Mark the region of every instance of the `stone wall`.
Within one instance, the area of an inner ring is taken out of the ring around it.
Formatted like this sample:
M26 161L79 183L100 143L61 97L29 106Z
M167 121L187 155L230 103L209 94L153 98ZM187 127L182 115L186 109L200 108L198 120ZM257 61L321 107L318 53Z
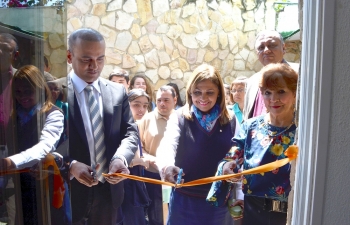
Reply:
M285 59L289 62L294 62L299 63L300 61L300 57L302 45L300 40L296 41L286 41L285 45L286 47L286 52L284 56Z
M47 58L49 62L51 69L50 73L58 78L67 76L67 41L66 43L67 36L66 32L67 26L66 15L64 10L59 10L53 7L54 10L46 10L45 17L43 19L46 28L44 38L45 38L44 47L44 54Z
M208 63L219 69L225 83L231 83L237 76L250 76L262 68L254 49L255 36L260 31L266 29L275 29L276 13L273 7L274 0L243 0L221 1L192 0L185 3L183 0L68 0L67 11L67 24L68 34L81 27L90 27L99 31L105 38L107 47L106 52L106 64L101 76L106 77L117 66L127 69L132 74L143 70L154 85L154 90L170 81L178 84L183 97L185 84L193 69L203 63ZM300 58L300 42L287 43L287 51L286 58L293 62L298 62Z
M27 8L0 8L0 21L5 24L18 27L23 30L36 33L43 36L44 45L43 46L44 54L48 59L52 74L57 77L62 77L67 75L66 50L66 15L64 10L59 7L31 7Z

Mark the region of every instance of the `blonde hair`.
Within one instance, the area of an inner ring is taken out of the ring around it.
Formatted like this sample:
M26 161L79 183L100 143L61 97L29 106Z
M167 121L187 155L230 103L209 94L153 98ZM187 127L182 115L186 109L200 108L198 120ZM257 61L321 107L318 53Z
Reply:
M223 82L219 73L213 66L206 64L202 64L195 69L192 74L186 88L186 103L183 108L182 112L185 118L189 120L193 120L192 115L190 111L191 107L193 104L192 100L191 95L192 90L202 81L209 80L219 88L219 94L216 103L218 103L220 108L221 112L219 119L220 124L222 125L226 124L230 121L231 117L226 107L225 98L225 90Z
M36 91L37 95L36 98L38 98L38 102L42 104L41 112L43 113L47 112L51 109L53 105L51 101L51 93L45 81L44 80L43 75L40 70L36 67L32 65L26 65L17 70L13 77L12 84L11 83L12 95L14 98L15 94L15 89L14 85L16 80L24 80L28 82L32 87L34 91ZM14 101L13 102L14 106L13 108L15 114L16 105L16 101L13 97Z

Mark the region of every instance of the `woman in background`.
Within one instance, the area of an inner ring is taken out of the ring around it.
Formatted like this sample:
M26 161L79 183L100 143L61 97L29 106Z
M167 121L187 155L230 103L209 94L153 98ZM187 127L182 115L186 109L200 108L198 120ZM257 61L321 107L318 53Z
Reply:
M145 208L149 205L150 201L147 192L145 184L143 182L126 179L124 182L124 200L121 207L123 220L121 224L119 219L117 224L128 225L146 225L146 219ZM128 94L128 99L130 104L130 108L133 115L133 117L136 122L142 119L143 116L147 113L147 109L149 105L149 97L147 93L142 89L132 89ZM135 154L135 157L129 165L129 170L131 175L143 176L143 166L149 167L149 162L147 159L147 154L142 153L141 145L139 142L139 148Z
M51 100L54 105L61 109L64 115L64 129L63 134L60 141L59 140L59 144L67 140L68 136L68 131L67 127L68 123L68 103L66 102L61 101L62 95L63 95L62 90L62 89L59 84L56 80L52 80L54 81L47 81L47 84L50 90L51 94Z
M238 124L241 124L243 120L243 111L244 103L245 93L247 78L245 77L238 77L240 78L236 78L231 84L230 89L230 101L234 104L230 108L233 112L238 122Z
M138 89L143 89L147 94L149 97L149 101L148 112L152 112L155 107L155 102L154 104L152 95L153 93L152 88L148 79L144 73L139 72L134 75L130 81L130 90L140 88Z
M232 102L230 99L230 85L226 84L224 84L225 92L225 101L228 108L229 109L231 108L233 103Z
M128 94L128 98L132 114L135 121L141 120L143 116L147 113L148 108L150 99L149 95L142 89L132 89Z
M53 153L60 138L63 130L63 123L64 117L60 109L51 103L51 94L47 86L39 69L32 65L28 65L18 69L13 78L12 82L13 110L12 119L15 129L14 146L9 146L9 150L16 154L2 159L2 170L9 170L31 168L46 158L49 153ZM21 188L21 196L23 219L23 224L37 224L41 219L38 218L41 202L37 201L41 198L37 194L40 189L40 184L32 173L25 172L20 174L20 184L15 183L15 188ZM68 191L60 174L56 174L54 186L55 184L63 194L59 196L56 203L51 197L51 224L71 224L71 215L65 210L71 206L65 204L64 198L68 196ZM8 202L10 207L8 209L9 213L14 209L11 203L15 196L11 196ZM9 186L13 185L13 181L9 181ZM21 220L16 214L15 218L20 221ZM49 179L44 177L40 177L40 179ZM54 188L53 192L58 190ZM10 217L10 220L15 219Z

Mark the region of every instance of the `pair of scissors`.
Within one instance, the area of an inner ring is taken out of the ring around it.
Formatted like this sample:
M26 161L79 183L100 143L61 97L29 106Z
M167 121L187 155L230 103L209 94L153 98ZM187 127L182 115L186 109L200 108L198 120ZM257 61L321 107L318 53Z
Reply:
M177 179L175 184L175 188L176 190L177 186L181 184L182 177L183 171L182 167L179 171L178 176L177 174Z

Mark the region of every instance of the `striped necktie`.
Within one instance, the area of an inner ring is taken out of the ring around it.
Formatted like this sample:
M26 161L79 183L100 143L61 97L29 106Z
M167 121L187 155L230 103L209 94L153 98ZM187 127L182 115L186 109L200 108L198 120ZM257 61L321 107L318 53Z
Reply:
M84 89L88 96L88 101L90 116L91 123L94 140L96 163L100 165L97 171L96 172L96 176L99 181L103 183L105 182L105 178L103 177L102 173L108 173L107 161L106 158L105 153L104 132L103 123L100 112L98 103L97 102L94 96L93 91L93 87L92 85L88 85Z

